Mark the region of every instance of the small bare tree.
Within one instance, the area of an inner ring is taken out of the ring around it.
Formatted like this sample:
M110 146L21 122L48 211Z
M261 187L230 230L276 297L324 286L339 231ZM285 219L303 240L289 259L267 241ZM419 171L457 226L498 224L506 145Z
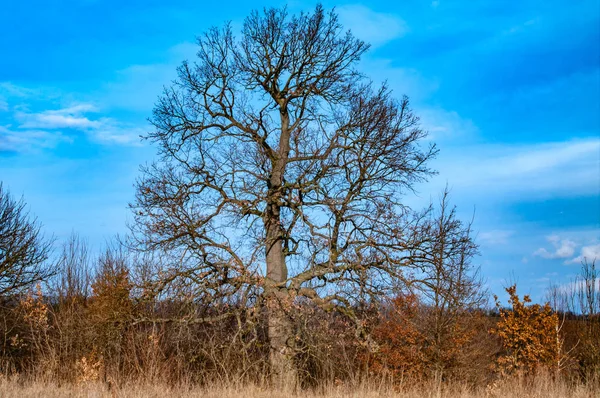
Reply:
M478 268L471 262L478 253L478 247L472 235L471 223L465 223L456 216L456 208L450 205L450 194L447 188L441 194L438 207L433 205L426 211L414 232L417 236L412 240L420 242L413 249L411 259L416 271L413 279L407 282L420 293L425 312L421 327L421 331L427 342L430 362L434 378L440 383L445 373L456 361L469 341L473 330L468 327L468 319L476 315L476 310L485 303L487 296Z
M50 281L49 286L52 293L55 294L58 301L61 305L70 305L77 301L83 301L90 295L91 273L91 258L87 240L73 232L66 242L63 243L62 248L55 267L57 272L54 278Z
M15 294L23 291L37 282L44 280L52 274L51 270L43 265L50 253L52 241L44 238L41 232L41 226L36 218L30 218L24 200L14 200L0 182L0 296Z
M558 340L561 344L560 348L563 349L562 335L570 335L561 331L564 325L569 327L569 323L577 322L577 328L570 336L577 338L564 348L564 352L557 366L560 369L566 366L570 358L575 357L581 376L595 378L600 370L600 341L598 337L600 330L600 274L596 265L596 258L584 258L581 263L581 269L576 278L566 285L552 285L547 292L547 298L556 312L562 312L563 320L557 331ZM566 318L571 318L572 322L565 323Z
M143 168L132 210L136 218L131 228L136 246L144 250L167 250L179 260L156 276L155 293L159 293L173 283L186 284L198 300L214 303L241 297L256 297L253 303L262 305L267 311L273 381L282 386L295 385L297 374L294 362L296 340L290 305L301 296L328 310L340 310L359 323L352 310L355 297L378 294L410 264L410 253L409 212L400 198L431 173L426 163L436 152L434 145L418 145L427 133L421 130L405 98L395 101L386 85L376 88L354 68L369 46L343 30L335 14L317 6L313 13L290 16L284 8L252 13L245 21L240 39L234 37L230 24L200 36L196 63L185 62L178 70L179 77L160 97L151 120L156 129L146 137L158 145L161 161Z

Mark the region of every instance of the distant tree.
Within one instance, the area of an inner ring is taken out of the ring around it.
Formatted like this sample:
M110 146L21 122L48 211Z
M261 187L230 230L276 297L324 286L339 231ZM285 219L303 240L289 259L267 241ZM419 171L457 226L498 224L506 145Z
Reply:
M590 260L583 258L580 274L576 280L575 286L577 299L570 301L575 309L574 303L579 303L580 311L584 318L585 323L585 327L579 329L577 333L580 341L577 354L581 375L588 380L594 380L600 374L600 271L596 264L596 257Z
M445 188L440 197L439 205L429 209L427 218L415 232L421 237L422 242L413 253L412 260L419 271L411 282L421 294L425 308L421 327L422 333L429 347L427 358L435 379L440 381L447 369L454 365L475 332L468 323L478 314L476 310L486 302L487 294L479 274L479 268L472 264L473 259L478 253L478 247L473 238L470 223L465 223L456 216L456 207L451 207L449 190Z
M52 274L52 270L44 266L50 252L52 243L51 239L45 239L41 231L41 225L36 218L31 218L26 209L26 203L22 200L14 200L0 182L0 295L8 295L22 292L37 282L44 280Z
M83 357L88 356L97 342L93 326L90 321L89 306L89 297L91 293L92 270L95 266L92 261L87 240L74 232L63 244L55 263L56 275L50 279L47 288L48 301L52 303L50 313L53 326L53 347L54 359L58 366L56 377L60 379L74 381L78 374L78 363Z
M178 262L156 276L156 295L174 283L188 286L197 300L213 303L248 295L267 310L271 365L276 384L296 385L295 334L290 314L293 302L300 296L329 311L339 310L355 321L360 335L364 332L353 310L357 298L380 294L394 278L404 277L403 270L410 265L410 247L418 242L411 241L409 212L401 196L432 174L426 163L437 151L432 144L419 145L426 133L419 128L418 120L409 107L408 98L395 100L386 86L376 87L354 68L369 46L342 29L336 14L317 6L313 13L289 16L285 8L253 12L245 21L240 38L234 37L230 24L221 29L214 28L200 38L196 63L185 62L178 69L178 80L163 93L156 106L151 120L156 129L146 137L158 145L161 161L143 168L143 176L138 183L134 211L133 238L140 249L169 251Z
M509 302L512 308L504 309L496 297L496 305L500 314L500 320L496 326L491 332L501 338L504 353L498 358L498 368L504 374L521 373L527 374L541 367L545 367L553 370L559 362L561 343L558 337L559 327L559 320L557 315L552 309L549 303L542 305L538 304L526 305L532 301L526 294L521 301L517 294L515 285L505 288L510 297Z
M92 294L90 298L89 311L90 319L94 329L95 339L94 343L97 354L101 354L101 359L117 373L122 370L123 362L123 353L126 331L131 322L133 315L133 302L131 296L132 285L130 281L129 272L125 255L119 248L109 247L100 257L98 263L98 271L91 286Z
M56 274L50 281L49 286L52 292L57 296L58 302L62 305L69 305L76 301L83 301L89 296L91 279L91 261L88 244L87 240L83 239L80 235L73 233L66 242L63 243L61 252L56 262Z
M478 331L473 326L478 324L480 315L477 309L486 302L487 292L483 289L478 267L472 264L473 258L479 251L471 233L471 225L458 219L455 208L450 206L449 193L448 188L441 193L439 205L429 207L422 215L413 232L419 244L414 246L411 256L414 275L406 281L411 294L401 294L382 307L383 318L374 330L373 336L382 345L373 365L386 366L395 376L431 376L439 383L454 368L461 367L469 356L466 349Z
M574 359L580 374L584 379L594 380L600 372L600 322L600 272L597 267L595 258L591 259L583 258L580 272L572 282L563 286L557 285L551 286L547 294L548 299L555 310L563 313L563 325L566 318L572 318L571 322L567 321L566 326L571 326L574 330L570 333L571 341L565 349L568 359Z

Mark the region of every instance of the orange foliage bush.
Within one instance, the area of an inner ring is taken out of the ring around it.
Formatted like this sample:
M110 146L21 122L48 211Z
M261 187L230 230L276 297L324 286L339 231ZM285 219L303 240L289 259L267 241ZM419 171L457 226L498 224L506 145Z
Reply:
M496 303L500 316L500 320L495 328L492 328L491 333L501 337L504 353L497 360L498 369L503 374L522 373L529 374L539 367L554 368L559 361L560 341L558 337L558 316L553 312L548 302L542 306L538 304L530 305L531 299L526 295L520 300L516 292L516 284L505 289L510 296L509 302L513 308L509 309L502 309L496 295Z
M369 368L372 373L382 375L388 375L397 380L409 379L414 380L420 377L424 374L425 357L423 347L424 337L418 329L415 323L419 307L418 297L414 294L398 295L393 299L388 307L381 310L379 322L374 328L372 336L380 345L378 352L369 356Z
M446 316L434 307L423 303L417 294L407 294L396 297L378 311L378 319L372 330L372 338L380 345L376 353L365 354L362 359L367 364L371 374L390 377L397 382L418 382L428 380L440 381L444 380L481 381L487 376L481 370L489 367L490 356L495 349L494 344L487 333L487 320L482 313L462 310L452 317Z

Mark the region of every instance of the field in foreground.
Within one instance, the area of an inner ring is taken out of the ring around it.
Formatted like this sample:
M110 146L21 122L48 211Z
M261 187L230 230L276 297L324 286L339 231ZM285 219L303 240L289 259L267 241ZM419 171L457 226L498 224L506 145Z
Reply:
M40 398L77 397L95 398L108 397L137 398L165 398L169 397L182 398L187 397L224 398L242 397L255 398L275 398L296 397L319 398L340 398L344 397L367 398L385 397L396 398L472 398L486 397L493 398L499 397L514 398L600 398L600 389L598 385L592 386L577 385L555 382L548 378L541 378L531 381L516 380L499 382L476 390L470 389L463 385L445 386L442 390L424 386L395 391L388 386L362 385L353 387L341 386L334 386L317 391L305 391L294 393L266 389L251 385L242 386L200 387L169 387L162 385L140 384L127 385L120 388L110 388L106 384L58 385L53 383L31 382L22 382L1 378L0 383L0 397Z

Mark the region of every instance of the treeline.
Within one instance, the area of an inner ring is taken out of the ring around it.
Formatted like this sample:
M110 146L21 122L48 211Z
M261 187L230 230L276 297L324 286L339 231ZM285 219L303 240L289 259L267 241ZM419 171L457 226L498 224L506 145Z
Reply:
M14 200L0 183L0 374L25 379L64 383L104 382L116 386L126 383L208 384L215 383L271 383L273 368L269 326L270 302L264 299L263 283L236 285L224 266L220 289L231 285L231 290L213 291L200 274L183 267L172 252L139 250L116 239L99 255L92 254L86 241L75 234L51 256L52 240L44 237L39 223L26 212L24 200ZM600 281L595 262L584 261L579 275L570 285L549 287L546 305L532 304L529 296L519 297L515 285L506 289L510 298L507 306L496 298L495 309L490 309L479 271L470 261L478 250L470 234L470 226L457 220L444 192L438 211L430 209L422 215L416 233L423 238L410 260L419 265L419 272L401 278L390 288L376 290L388 294L366 295L362 289L346 288L347 297L355 297L344 306L325 305L328 280L317 297L295 296L285 302L285 316L294 349L292 359L300 388L375 380L398 385L459 383L482 387L500 378L550 373L552 377L594 384L600 382ZM363 286L374 291L373 281Z
M55 264L56 274L21 294L2 296L1 351L1 372L5 375L17 374L25 378L74 383L101 381L114 385L130 382L179 384L184 383L242 382L267 383L270 370L266 311L259 303L228 301L205 304L186 296L185 285L157 295L147 292L148 276L161 266L160 259L136 256L115 243L97 258L92 258L85 241L75 235L64 246ZM426 382L465 382L475 386L487 385L495 379L514 375L525 376L546 370L556 377L597 382L600 372L600 316L595 263L584 262L580 278L567 289L555 287L549 291L552 301L587 307L586 313L530 303L528 296L520 298L514 286L507 289L510 299L508 308L497 302L495 310L485 309L483 295L477 298L478 307L446 302L448 294L432 299L422 292L400 291L396 296L365 304L355 310L364 326L364 335L358 335L354 323L343 313L325 310L301 299L294 303L293 320L297 351L295 360L302 386L309 387L332 383L344 383L369 378L404 385Z

